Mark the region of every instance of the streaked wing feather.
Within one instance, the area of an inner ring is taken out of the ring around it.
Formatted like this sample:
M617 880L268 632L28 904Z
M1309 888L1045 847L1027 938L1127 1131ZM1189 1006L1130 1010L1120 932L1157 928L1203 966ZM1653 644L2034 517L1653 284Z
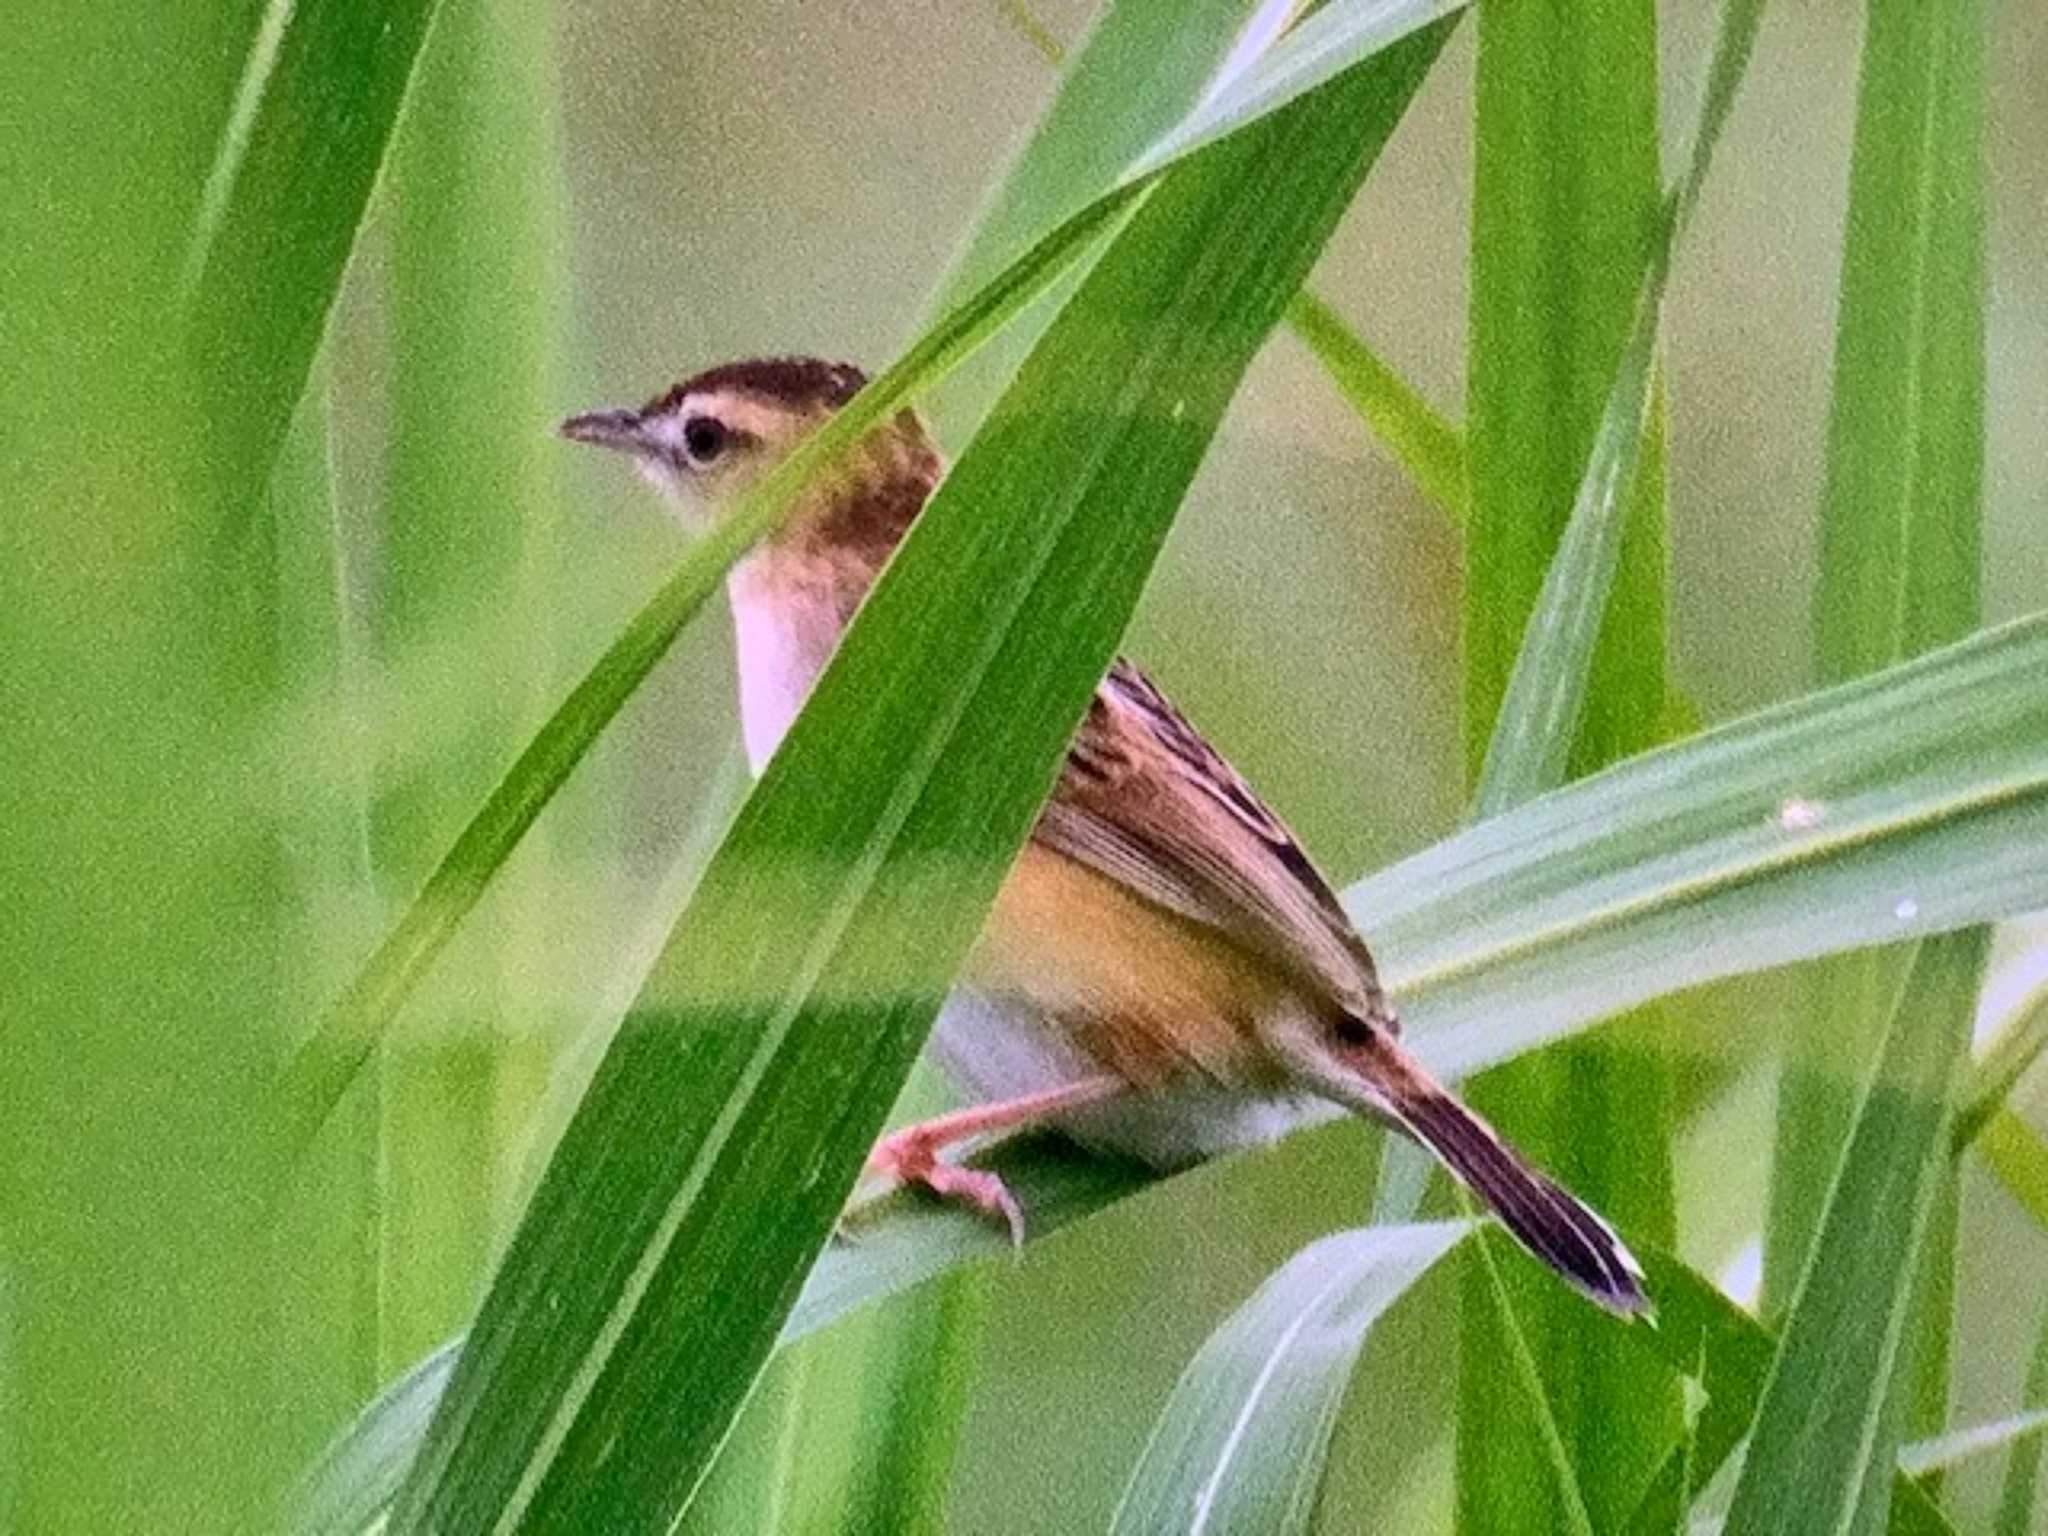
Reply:
M1156 904L1224 933L1349 1010L1392 1027L1392 1020L1369 951L1344 914L1334 893L1285 825L1136 666L1119 658L1099 686L1034 836L1041 844L1117 879Z

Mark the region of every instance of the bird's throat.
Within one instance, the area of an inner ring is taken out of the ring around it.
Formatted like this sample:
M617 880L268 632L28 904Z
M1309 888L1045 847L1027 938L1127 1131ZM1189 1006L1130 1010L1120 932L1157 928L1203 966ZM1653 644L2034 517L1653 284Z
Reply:
M846 623L872 576L840 568L840 563L771 547L754 553L734 567L726 581L733 615L742 736L751 769L757 776L781 741L830 656Z

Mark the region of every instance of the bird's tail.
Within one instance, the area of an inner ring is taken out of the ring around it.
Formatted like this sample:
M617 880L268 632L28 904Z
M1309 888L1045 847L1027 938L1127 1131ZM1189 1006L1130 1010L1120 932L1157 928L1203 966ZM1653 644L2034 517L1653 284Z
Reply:
M1531 1165L1485 1121L1437 1083L1392 1040L1375 1031L1372 1079L1385 1098L1384 1111L1439 1159L1483 1201L1526 1249L1593 1301L1618 1314L1637 1315L1649 1310L1640 1265L1606 1222L1590 1208Z

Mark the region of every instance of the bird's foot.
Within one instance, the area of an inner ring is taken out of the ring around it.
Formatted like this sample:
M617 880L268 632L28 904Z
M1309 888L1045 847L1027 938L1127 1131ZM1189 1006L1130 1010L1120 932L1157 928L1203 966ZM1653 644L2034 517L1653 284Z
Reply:
M1025 1234L1023 1212L1002 1179L992 1172L964 1167L941 1159L928 1125L913 1125L883 1138L870 1153L866 1170L905 1185L923 1188L940 1199L966 1205L1006 1224L1013 1246L1021 1247Z

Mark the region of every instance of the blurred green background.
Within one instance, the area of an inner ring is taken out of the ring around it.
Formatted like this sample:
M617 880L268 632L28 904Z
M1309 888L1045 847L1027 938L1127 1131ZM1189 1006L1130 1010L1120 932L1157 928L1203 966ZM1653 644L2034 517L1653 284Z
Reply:
M237 1202L264 1152L238 1139L236 1085L330 997L518 745L673 560L681 538L622 468L553 440L560 414L640 399L711 361L792 350L880 365L917 330L987 191L1046 100L1055 72L999 4L445 0L274 494L305 497L330 538L264 543L203 495L173 498L144 448L202 434L140 297L177 265L252 5L39 16L6 63L0 338L20 388L0 425L8 489L5 826L8 1205L13 1261L36 1273L108 1273L108 1309L71 1333L27 1331L25 1380L119 1388L66 1410L15 1402L115 1510L156 1480L176 1491L161 1529L201 1529L237 1486L124 1455L128 1392L157 1414L195 1403L194 1460L228 1460L262 1397L223 1409L240 1364L175 1339L112 1274L123 1253L156 1255L162 1201ZM464 1322L568 1093L557 1064L620 1007L672 915L730 769L734 731L724 623L707 618L679 645L492 892L349 1107L275 1253L163 1257L159 1301L174 1316L227 1271L258 1293L272 1263L297 1275L284 1309L326 1309L325 1353L282 1366L283 1459L310 1454L372 1389ZM1180 519L1129 644L1343 881L1429 843L1461 819L1458 535L1383 456L1301 344L1281 333L1253 368ZM1673 671L1711 723L1808 687L1809 624L1860 8L1833 0L1776 7L1676 274L1667 324ZM1305 1239L1360 1218L1370 1189L1369 1134L1347 1123L1200 1172L977 1279L978 1352L950 1488L949 1527L998 1534L1100 1526L1180 1368L1219 1320ZM1998 6L1991 55L1985 620L2038 608L2048 575L2048 8ZM1312 287L1454 419L1463 399L1472 27L1458 32L1318 269ZM1717 988L1685 1017L1742 1069L1690 1120L1677 1169L1683 1256L1711 1274L1737 1261L1763 1210L1778 977ZM1372 1348L1403 1390L1346 1406L1331 1497L1399 1513L1389 1529L1448 1529L1450 1286L1435 1281ZM1956 1404L1965 1422L2014 1400L2048 1238L1966 1162ZM887 1330L856 1321L799 1351L807 1411L829 1427ZM1693 120L1713 11L1689 0L1660 8L1666 136ZM227 550L274 573L274 622L207 615L182 576ZM2048 971L2048 924L2001 930L1986 1013ZM203 1016L217 1004L222 1034L134 1044L112 1021ZM1078 40L1092 8L1062 1L1035 10L1054 37ZM1995 1498L1995 1467L1956 1474L1959 1510ZM251 803L276 814L281 852L239 825ZM79 1127L113 1127L83 1156L65 1139Z

